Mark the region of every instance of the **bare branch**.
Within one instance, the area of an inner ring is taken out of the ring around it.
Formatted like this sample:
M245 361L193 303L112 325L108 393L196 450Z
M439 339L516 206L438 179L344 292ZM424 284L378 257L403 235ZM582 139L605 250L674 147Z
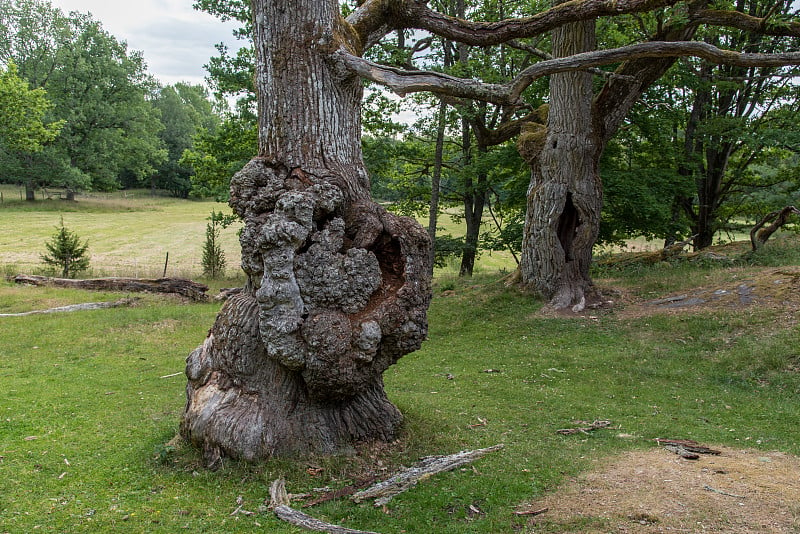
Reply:
M772 54L742 53L721 49L706 43L685 41L687 42L651 42L625 46L613 49L582 53L567 57L543 61L532 66L520 73L510 86L510 92L507 98L512 101L517 100L523 91L537 78L558 72L577 70L624 61L646 58L660 58L690 56L702 58L715 63L752 67L800 65L800 52L792 52Z
M509 46L516 49L527 52L535 56L545 60L550 60L554 59L553 55L535 47L526 44L517 40L512 40L505 43ZM586 71L598 76L607 78L617 76L614 72L607 71L597 68L586 68ZM632 79L632 77L626 76L624 77Z
M625 46L613 49L587 52L540 62L524 70L509 84L488 84L472 79L464 79L433 71L414 71L385 66L351 54L342 48L332 54L332 59L339 62L342 66L364 78L388 87L401 96L411 93L425 91L452 97L473 99L503 105L522 106L521 93L537 78L560 72L580 70L620 62L647 58L698 57L714 63L751 67L762 67L800 65L800 52L791 52L771 54L743 53L721 49L707 43L688 41L656 41Z
M346 68L364 78L388 87L401 96L411 93L426 91L442 95L486 101L502 105L510 105L521 104L518 99L508 100L508 86L496 84L486 84L475 80L459 78L445 74L431 71L412 71L381 65L360 57L351 54L342 48L332 54L332 59L339 62Z
M309 530L321 532L326 532L330 534L377 534L373 532L351 529L332 524L315 518L295 509L291 508L289 497L285 488L285 481L282 479L277 479L272 484L270 488L270 507L274 512L278 518L291 524Z
M489 453L504 449L503 443L486 448L462 451L451 455L441 456L432 456L424 458L417 464L394 475L388 479L373 485L368 488L358 492L351 497L353 501L358 503L368 499L375 499L374 506L381 506L387 503L395 496L415 486L419 481L424 480L435 474L452 470L482 457Z

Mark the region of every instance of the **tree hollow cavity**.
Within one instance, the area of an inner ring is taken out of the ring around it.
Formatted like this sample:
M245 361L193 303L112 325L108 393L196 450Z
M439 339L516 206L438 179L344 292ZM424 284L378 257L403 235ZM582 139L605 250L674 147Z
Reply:
M563 210L557 221L557 234L559 242L564 252L565 261L569 262L573 260L573 243L577 234L577 229L581 223L580 215L572 200L572 193L567 191L565 203Z

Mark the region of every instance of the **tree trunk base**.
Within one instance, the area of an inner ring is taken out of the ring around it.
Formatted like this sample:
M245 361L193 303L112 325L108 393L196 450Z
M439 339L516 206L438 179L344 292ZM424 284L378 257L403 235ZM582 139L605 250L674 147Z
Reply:
M278 455L317 453L326 454L351 451L354 443L373 440L392 441L402 420L400 412L386 397L381 379L360 393L343 400L315 400L309 397L301 372L290 370L268 356L259 334L259 308L257 300L251 295L244 293L232 297L226 303L204 344L189 355L187 362L187 403L181 426L181 435L203 450L207 467L214 469L226 457L255 461Z

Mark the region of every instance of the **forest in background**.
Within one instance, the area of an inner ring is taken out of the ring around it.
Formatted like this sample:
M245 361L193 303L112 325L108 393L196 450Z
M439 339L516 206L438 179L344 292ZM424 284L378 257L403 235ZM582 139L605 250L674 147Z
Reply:
M46 187L65 195L143 187L181 198L227 199L229 178L258 151L250 17L244 1L202 0L195 7L217 16L242 22L237 35L247 45L233 53L221 44L206 66L208 87L185 84L164 86L146 73L146 58L104 30L89 14L65 14L43 0L17 0L0 5L0 56L4 127L0 128L0 182L24 185L29 199ZM775 209L795 203L800 184L797 68L717 66L701 59L683 58L645 92L603 154L600 170L605 195L598 244L622 244L639 236L667 244L705 231L722 242ZM460 256L462 274L470 275L480 250L502 250L519 257L529 172L512 136L498 143L487 139L491 128L508 119L502 106L474 102L453 104L430 94L415 94L401 101L370 83L363 106L363 149L375 197L402 214L428 217L431 212L451 219L461 230L437 234L438 262ZM430 69L489 80L507 76L548 55L549 39L521 40L492 47L468 50L454 42L422 32L400 31L370 52L370 59L386 64ZM643 15L628 15L600 21L597 38L605 47L628 43L677 14L670 7ZM433 1L437 10L492 21L528 12L533 8L524 1ZM773 52L788 45L776 38L755 37L741 30L709 30L703 40L749 51ZM737 7L787 20L794 14L789 3L758 1ZM523 94L530 108L542 113L548 105L548 84L539 80ZM596 69L595 84L600 84L613 68ZM345 15L355 6L342 4Z

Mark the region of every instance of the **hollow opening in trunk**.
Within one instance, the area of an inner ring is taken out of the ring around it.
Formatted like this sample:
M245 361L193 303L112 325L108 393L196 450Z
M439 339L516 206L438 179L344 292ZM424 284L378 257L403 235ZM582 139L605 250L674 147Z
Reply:
M565 262L572 261L573 257L572 252L572 247L576 234L576 229L581 223L578 211L575 207L572 198L572 192L567 192L565 205L558 220L557 234L560 243L565 255Z

